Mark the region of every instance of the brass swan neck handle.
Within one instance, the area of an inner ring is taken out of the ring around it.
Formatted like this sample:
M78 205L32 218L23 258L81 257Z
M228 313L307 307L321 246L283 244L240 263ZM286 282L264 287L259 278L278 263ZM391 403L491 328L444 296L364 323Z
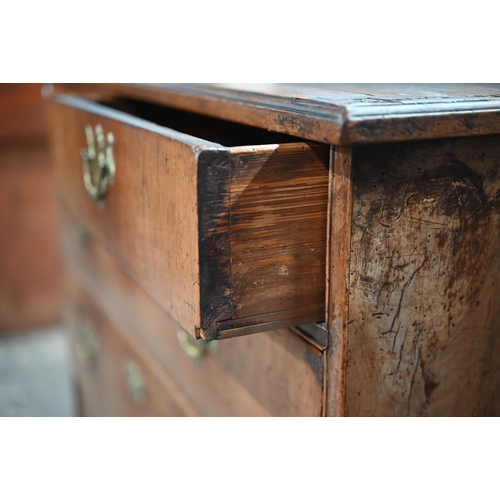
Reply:
M108 185L114 185L116 174L116 167L113 155L114 141L114 134L110 131L105 137L103 128L100 124L95 127L95 134L91 125L86 125L85 132L87 143L87 147L81 151L81 155L83 162L83 178L85 187L90 196L97 201L100 207L104 206L103 200Z

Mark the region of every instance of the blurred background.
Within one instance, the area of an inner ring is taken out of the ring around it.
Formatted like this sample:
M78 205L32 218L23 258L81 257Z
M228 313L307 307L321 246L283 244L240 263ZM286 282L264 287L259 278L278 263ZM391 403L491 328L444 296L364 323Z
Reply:
M73 388L69 348L62 324L61 268L59 250L57 203L49 143L47 119L41 84L0 84L0 416L73 416L76 410Z

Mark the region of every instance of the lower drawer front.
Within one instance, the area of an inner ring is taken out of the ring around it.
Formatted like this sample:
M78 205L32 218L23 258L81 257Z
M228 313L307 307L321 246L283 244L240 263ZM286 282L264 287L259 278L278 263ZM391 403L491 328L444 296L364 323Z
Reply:
M155 363L147 355L141 355L141 349L129 342L126 335L104 315L83 290L66 279L67 302L66 307L66 323L69 327L72 347L77 366L80 402L80 414L87 416L185 416L197 414L189 405L182 405L182 395L179 402L166 387L161 374L155 373L154 367Z
M115 324L120 326L149 351L202 414L208 416L320 416L323 406L324 352L311 344L289 329L284 329L210 343L202 343L203 349L190 344L196 341L189 336L183 336L184 331L117 264L106 250L91 239L82 244L78 242L75 231L66 222L63 234L63 245L69 274L72 281L89 292Z

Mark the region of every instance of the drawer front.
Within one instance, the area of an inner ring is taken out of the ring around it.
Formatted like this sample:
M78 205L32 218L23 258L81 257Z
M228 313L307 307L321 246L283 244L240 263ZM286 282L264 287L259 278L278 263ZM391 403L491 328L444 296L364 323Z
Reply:
M321 416L323 409L325 359L323 351L315 347L290 330L286 329L204 344L202 349L192 349L190 345L195 339L183 337L179 325L134 282L114 261L111 255L92 239L79 243L76 231L66 220L63 236L63 245L67 263L74 281L87 290L106 312L113 322L124 327L134 338L148 349L202 414L208 416Z
M86 292L66 277L65 284L67 299L65 310L67 325L71 334L72 348L77 366L81 412L85 416L188 416L199 415L182 393L176 398L172 395L180 392L175 388L161 369L156 368L158 364L137 344L105 315Z
M52 104L52 125L61 209L84 224L92 235L113 255L124 269L190 334L209 340L224 336L234 336L269 329L269 325L291 325L324 319L328 146L308 146L302 143L228 148L183 134L92 102L60 95ZM87 145L85 128L89 125L93 131L97 125L114 134L113 156L116 172L115 185L108 184L99 204L88 194L83 181L81 152Z

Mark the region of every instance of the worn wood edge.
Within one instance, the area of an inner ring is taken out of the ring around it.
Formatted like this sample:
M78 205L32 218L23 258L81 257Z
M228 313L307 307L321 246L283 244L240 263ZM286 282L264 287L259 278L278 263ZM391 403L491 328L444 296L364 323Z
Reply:
M231 169L235 160L229 152L202 151L198 158L198 204L200 287L200 295L201 327L196 329L196 336L207 341L218 339L218 322L230 319L233 315L230 222L230 195Z
M449 111L437 113L425 113L416 106L411 114L406 110L399 115L386 116L374 114L350 117L346 121L343 128L341 143L346 144L367 144L379 142L396 142L412 140L438 139L458 137L488 135L500 133L500 109L490 109L485 105L486 110L479 106L466 110L456 111L451 105Z
M321 402L321 417L327 417L328 415L327 411L328 407L328 390L327 392L328 384L328 372L329 374L328 368L329 364L328 363L328 351L323 352L323 386Z
M308 332L304 330L300 327L290 327L290 330L296 334L300 337L319 351L324 352L327 348L315 338L308 333Z
M304 99L300 100L234 90L223 92L215 87L180 84L171 84L167 87L160 88L145 84L60 84L55 86L56 92L99 94L109 96L134 98L182 110L270 130L324 143L337 142L341 135L345 107L336 105L322 106Z
M327 402L327 390L326 392L328 368L327 357L327 347L324 342L322 343L318 342L318 339L310 335L310 333L302 328L304 327L292 327L291 330L306 342L315 348L319 352L322 359L323 372L322 375L322 392L319 415L323 417L327 416L326 412ZM318 328L320 328L318 324Z
M288 134L306 139L339 146L351 144L454 137L500 133L500 99L496 97L445 97L438 99L406 98L396 102L339 104L321 102L306 98L295 98L234 89L220 88L204 84L164 84L160 87L154 84L62 84L55 87L58 92L77 93L95 93L109 96L130 97L196 113Z
M269 94L196 84L169 84L169 91L182 95L215 101L216 113L222 102L228 102L246 108L251 108L254 115L264 108L276 121L274 130L308 139L340 146L349 144L439 138L500 133L500 99L496 97L451 97L428 99L419 98L403 99L399 102L379 104L367 103L356 103L342 105L320 102L306 98L277 96ZM238 113L231 120L255 126L255 116L243 121ZM141 84L141 87L158 91L154 86ZM289 113L285 120L281 113ZM383 120L384 128L377 127ZM363 133L366 129L370 130L369 134Z
M194 147L207 148L214 148L218 150L227 150L224 146L179 132L173 129L161 126L149 121L109 107L84 98L70 95L56 94L50 98L55 103L114 120L138 128L185 143Z
M324 315L314 314L299 316L290 319L288 310L284 312L273 313L260 317L256 316L252 317L225 321L218 324L218 340L265 332L271 330L296 326L303 324L319 322ZM288 319L274 319L281 314Z
M328 349L328 335L329 333L326 327L325 323L319 322L314 323L304 323L296 327L290 329L296 329L300 331L305 335L314 340L314 342L321 346L322 349Z
M347 329L349 298L349 266L351 234L352 206L352 152L350 147L332 148L330 174L330 188L331 212L329 232L330 232L330 246L328 250L330 257L327 273L329 283L327 301L327 324L330 335L327 362L328 366L326 394L326 408L325 413L329 416L344 416L345 410L345 395L347 352Z

